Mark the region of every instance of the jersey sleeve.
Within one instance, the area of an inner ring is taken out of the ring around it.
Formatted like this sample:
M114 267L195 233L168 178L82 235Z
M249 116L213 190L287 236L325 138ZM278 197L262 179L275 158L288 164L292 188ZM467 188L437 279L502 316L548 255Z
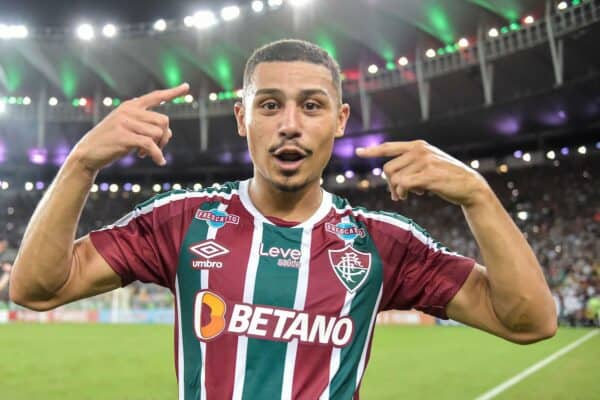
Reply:
M382 298L381 309L409 309L413 308L443 319L447 319L446 306L460 289L475 265L474 260L450 251L436 241L423 229L411 220L402 218L394 214L389 214L385 219L374 224L375 242L382 258L384 270L384 290Z
M112 268L121 278L123 287L136 280L147 283L153 283L173 289L179 254L179 247L197 204L178 193L169 192L155 197L137 206L134 210L111 225L90 233L90 239L97 250Z

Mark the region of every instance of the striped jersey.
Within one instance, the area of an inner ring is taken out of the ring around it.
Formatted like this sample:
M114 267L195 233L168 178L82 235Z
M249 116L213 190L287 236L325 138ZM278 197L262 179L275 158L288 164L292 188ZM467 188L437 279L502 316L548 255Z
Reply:
M382 310L415 308L441 318L446 318L445 307L461 287L474 265L474 261L451 252L437 243L415 223L395 213L372 211L350 205L347 200L324 191L321 205L309 219L301 223L292 223L262 215L250 201L247 180L196 191L179 190L161 194L141 204L114 224L89 234L93 244L126 285L135 280L159 284L170 289L175 297L175 361L180 400L229 399L358 399L359 387L368 361L376 316Z

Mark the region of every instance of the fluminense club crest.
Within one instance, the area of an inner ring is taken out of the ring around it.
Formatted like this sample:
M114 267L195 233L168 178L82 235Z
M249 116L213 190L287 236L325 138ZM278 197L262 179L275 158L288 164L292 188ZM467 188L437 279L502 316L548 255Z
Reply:
M371 254L359 251L355 249L350 244L342 249L336 250L328 250L330 262L338 278L350 293L354 293L366 280L371 266Z

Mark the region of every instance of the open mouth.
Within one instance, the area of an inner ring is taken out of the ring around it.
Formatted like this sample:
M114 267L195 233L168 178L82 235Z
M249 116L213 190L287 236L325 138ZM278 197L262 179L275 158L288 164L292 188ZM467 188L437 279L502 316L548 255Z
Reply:
M273 155L277 161L278 165L285 170L290 170L297 169L301 164L303 159L307 157L307 153L301 149L297 147L288 146L284 146L273 153Z

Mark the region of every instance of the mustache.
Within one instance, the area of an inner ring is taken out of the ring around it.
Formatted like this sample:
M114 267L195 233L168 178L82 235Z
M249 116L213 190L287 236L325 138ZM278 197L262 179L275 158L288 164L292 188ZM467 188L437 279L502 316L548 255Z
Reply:
M292 146L296 147L300 149L307 155L312 155L313 151L299 143L296 139L284 139L279 143L278 144L271 146L268 150L270 154L274 153L284 146Z

